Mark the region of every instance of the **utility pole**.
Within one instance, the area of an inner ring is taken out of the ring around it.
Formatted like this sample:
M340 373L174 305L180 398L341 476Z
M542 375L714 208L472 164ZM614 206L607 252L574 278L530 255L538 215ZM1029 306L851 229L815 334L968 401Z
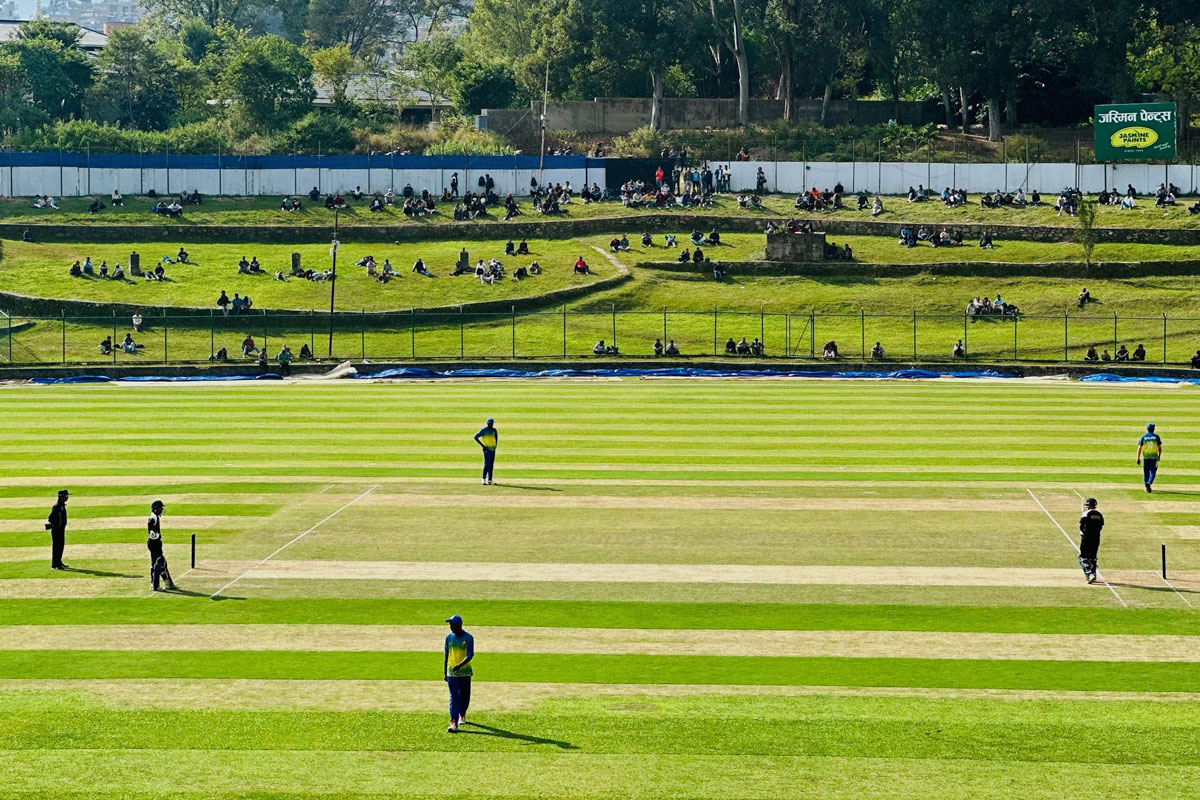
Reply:
M332 351L335 321L334 312L336 284L336 272L337 254L340 243L338 236L338 210L335 206L335 226L334 237L331 244L330 252L332 259L332 273L330 281L331 286L330 295L330 312L329 327L328 350L328 357L332 359Z
M545 71L545 78L541 119L541 137L540 150L539 173L539 186L543 188L545 184L544 177L544 163L546 148L545 142L546 138L547 111L548 97L549 64L547 60Z

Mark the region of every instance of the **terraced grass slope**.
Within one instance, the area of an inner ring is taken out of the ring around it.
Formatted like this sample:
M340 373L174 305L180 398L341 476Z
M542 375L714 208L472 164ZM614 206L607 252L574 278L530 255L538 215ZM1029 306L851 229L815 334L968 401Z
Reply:
M450 792L482 797L1162 798L1192 796L1200 782L1200 463L1194 390L1021 382L607 381L52 387L0 389L7 444L0 453L0 793L16 797L434 797ZM477 638L476 683L467 733L447 735L440 667L442 619L457 611ZM1084 585L1072 542L1081 494L1098 496L1107 519L1098 585ZM165 546L181 591L157 596L148 589L143 519L153 498L166 501ZM44 516L58 487L72 489L66 572L49 571ZM1156 421L1167 448L1157 492L1144 494L1132 453L1145 421ZM496 486L479 486L473 432L491 414L502 432ZM1161 542L1172 556L1168 583L1157 572ZM197 568L187 567L190 534L199 541ZM113 424L130 409L139 425Z

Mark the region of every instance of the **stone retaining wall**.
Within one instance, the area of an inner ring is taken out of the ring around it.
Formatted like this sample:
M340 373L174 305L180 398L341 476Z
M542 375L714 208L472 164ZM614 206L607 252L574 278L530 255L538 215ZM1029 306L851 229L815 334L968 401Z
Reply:
M635 235L644 231L681 234L696 229L706 232L715 227L723 233L762 233L768 220L783 222L785 218L766 213L753 217L700 215L685 213L648 211L634 216L561 219L526 216L514 221L408 223L400 225L342 225L339 234L344 241L388 243L388 242L470 239L570 238L619 232ZM332 219L329 226L149 225L98 226L94 225L34 225L0 224L0 238L19 239L28 228L36 241L84 241L96 243L165 241L194 243L206 241L285 244L326 243L332 238ZM959 229L967 239L975 239L986 229L998 240L1049 242L1072 241L1074 227L1003 225L968 223L926 223L931 229ZM856 217L857 211L845 211L834 217L802 216L831 235L896 236L903 225L918 226L922 223L906 222L900 218L882 220ZM1101 228L1096 230L1100 242L1184 245L1200 245L1200 229Z

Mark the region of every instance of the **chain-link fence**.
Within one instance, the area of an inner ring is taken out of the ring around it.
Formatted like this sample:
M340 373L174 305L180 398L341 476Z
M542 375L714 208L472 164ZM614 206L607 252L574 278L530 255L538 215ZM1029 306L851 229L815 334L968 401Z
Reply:
M1200 347L1200 317L1136 316L1076 314L1022 316L902 313L889 314L699 310L622 310L615 308L599 311L477 312L335 313L256 313L238 316L169 314L142 317L137 328L129 316L54 317L0 316L0 362L15 365L161 364L211 362L255 363L265 350L272 365L285 344L299 362L310 358L385 362L430 359L569 359L595 356L599 347L623 357L652 357L658 340L667 349L672 343L682 357L757 355L768 358L820 359L831 341L841 359L872 360L876 343L890 361L1010 361L1081 362L1093 346L1099 359L1125 360L1118 352L1125 347L1131 361L1186 364ZM961 340L962 355L954 354Z

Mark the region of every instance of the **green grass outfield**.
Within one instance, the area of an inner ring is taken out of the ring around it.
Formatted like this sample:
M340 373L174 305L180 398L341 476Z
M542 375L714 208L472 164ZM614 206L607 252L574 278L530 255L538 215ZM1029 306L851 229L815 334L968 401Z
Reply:
M0 796L27 798L428 798L453 793L512 799L559 798L1153 798L1194 796L1200 782L1200 396L1194 387L1119 387L1032 381L516 380L506 381L0 387L6 438L0 463ZM469 732L447 735L440 667L442 618L460 612L478 641ZM1106 520L1099 585L1084 585L1073 545L1081 494L1098 496ZM165 500L164 540L180 592L154 596L148 586L143 521L153 498ZM57 488L71 488L66 572L49 571L44 519ZM1145 494L1132 456L1144 422L1156 421L1167 447L1156 493ZM502 432L496 486L479 486L473 432L491 414ZM1158 575L1161 543L1170 554L1169 582ZM198 565L188 569L190 535L198 537Z
M126 196L125 205L92 216L87 210L93 198L58 198L60 209L33 209L30 199L0 199L0 222L15 224L170 225L182 228L199 224L332 226L333 214L317 204L306 203L299 214L279 211L279 197L208 197L200 207L187 207L181 218L173 219L151 215L152 199ZM1028 225L1074 227L1073 219L1055 214L1053 190L1047 190L1042 207L984 209L979 206L980 194L972 194L970 205L949 210L939 201L909 204L903 196L885 196L885 212L876 219L893 222L907 221L946 224ZM652 213L709 216L788 216L799 214L794 207L795 195L764 195L762 209L739 209L735 195L719 195L711 208L675 208L658 211L624 207L615 202L589 204L571 203L555 219L636 218ZM1156 208L1152 196L1139 198L1137 208L1125 211L1113 206L1099 207L1097 223L1100 227L1126 228L1200 228L1200 215L1189 214L1187 208L1196 198L1187 196L1171 209ZM376 213L368 212L366 200L339 214L340 225L416 225L452 221L453 204L439 203L437 213L418 220L407 218L395 207ZM871 219L869 210L855 211L855 198L850 196L847 209L827 214L804 214L805 218ZM519 198L524 214L517 221L545 219L530 212L528 198ZM108 205L107 194L94 197ZM486 221L501 221L501 217L492 217ZM465 228L477 223L462 223Z

